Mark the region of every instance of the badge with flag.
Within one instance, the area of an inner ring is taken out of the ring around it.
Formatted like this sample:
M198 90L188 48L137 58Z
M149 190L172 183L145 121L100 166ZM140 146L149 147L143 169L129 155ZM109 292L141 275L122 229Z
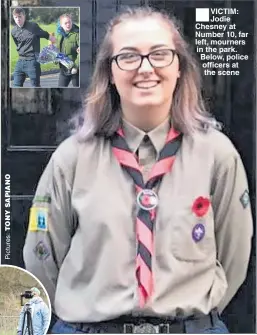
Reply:
M29 224L28 230L31 231L48 231L48 209L45 207L31 207L30 211Z

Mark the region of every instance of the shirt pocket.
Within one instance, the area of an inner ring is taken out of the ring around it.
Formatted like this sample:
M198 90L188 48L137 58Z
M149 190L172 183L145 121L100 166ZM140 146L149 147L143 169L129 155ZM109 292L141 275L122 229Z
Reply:
M171 250L174 257L179 260L184 261L202 261L209 257L216 257L215 252L216 252L214 228L214 218L210 198L204 197L206 201L209 200L208 209L204 215L200 216L201 212L198 212L197 208L193 211L193 205L197 199L201 200L201 196L193 198L187 197L178 197L175 201L171 217L172 217Z

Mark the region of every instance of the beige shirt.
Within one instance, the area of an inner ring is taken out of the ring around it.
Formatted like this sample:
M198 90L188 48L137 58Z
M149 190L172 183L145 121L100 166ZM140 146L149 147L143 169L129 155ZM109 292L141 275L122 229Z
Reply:
M198 132L192 136L184 136L181 147L178 152L171 172L165 175L157 190L159 202L155 226L155 242L153 259L154 293L151 299L143 309L138 309L137 286L135 271L136 247L135 224L137 211L135 187L131 178L121 167L113 154L109 141L103 138L95 138L82 143L73 136L64 141L53 154L39 182L31 211L29 228L24 249L24 257L26 268L39 278L48 291L55 313L62 319L69 322L94 322L111 319L125 314L166 316L187 316L197 312L209 313L216 306L221 310L227 305L245 279L250 254L253 226L245 172L238 153L228 138L216 129L203 133ZM145 133L124 121L124 131L128 144L134 152L138 152L140 163L144 165L144 179L164 144L169 126L168 119L164 123L149 133L149 141L143 141ZM199 196L210 199L211 205L205 216L199 218L192 212L192 205ZM199 242L195 242L192 236L193 228L199 223L205 226L205 234Z

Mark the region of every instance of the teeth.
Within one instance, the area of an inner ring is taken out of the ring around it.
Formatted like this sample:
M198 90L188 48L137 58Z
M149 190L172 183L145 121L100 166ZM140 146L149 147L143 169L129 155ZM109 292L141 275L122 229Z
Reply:
M135 84L136 87L141 88L151 88L157 86L158 82L143 82Z

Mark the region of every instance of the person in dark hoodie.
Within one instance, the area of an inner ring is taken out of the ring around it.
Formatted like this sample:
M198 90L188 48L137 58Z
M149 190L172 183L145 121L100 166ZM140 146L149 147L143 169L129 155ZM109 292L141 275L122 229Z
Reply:
M26 305L29 306L31 313L32 324L33 332L34 335L45 335L48 329L50 322L50 313L49 309L46 304L40 296L40 291L38 288L34 287L29 291L31 291L33 296L28 303L24 306L23 306L22 310L20 314L18 327L17 331L17 335L30 335L25 331L27 328L27 320L23 327L23 322L25 314L25 307ZM23 334L22 332L23 329Z
M58 85L60 87L67 87L71 80L73 87L79 87L79 53L76 51L79 47L79 27L73 23L70 14L62 14L59 19L57 24L56 39L57 37L56 45L60 52L61 52L68 56L74 63L73 69L68 69L60 63L60 71Z
M30 78L31 86L34 87L40 87L40 80L41 70L40 65L37 61L37 57L40 51L40 38L44 38L50 40L53 44L55 41L55 37L49 34L48 32L41 29L37 23L27 21L24 9L20 7L16 7L13 11L13 18L16 24L11 32L12 37L16 46L16 49L19 55L19 58L16 64L13 76L13 87L23 87L24 82L27 76Z

